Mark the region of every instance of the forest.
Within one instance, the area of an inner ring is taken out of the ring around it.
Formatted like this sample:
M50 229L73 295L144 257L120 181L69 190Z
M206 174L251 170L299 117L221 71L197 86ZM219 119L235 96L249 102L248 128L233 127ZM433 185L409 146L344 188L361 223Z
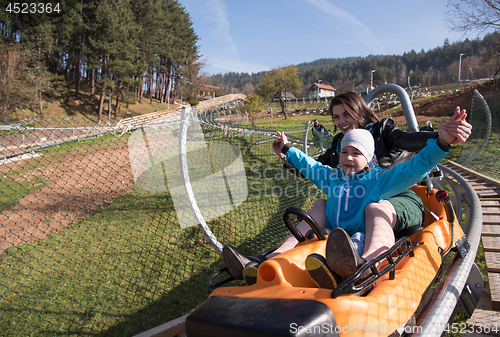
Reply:
M445 39L443 46L427 51L416 52L413 50L402 55L372 55L365 57L357 57L320 59L315 61L296 65L299 71L303 84L301 92L295 92L297 97L307 97L307 90L311 84L320 80L322 84L327 84L332 86L340 92L354 90L355 85L364 79L371 80L371 71L376 70L373 74L373 84L395 83L404 87L433 85L458 81L460 54L464 54L461 59L461 80L470 80L489 77L496 77L498 70L498 59L500 36L499 31L487 35L482 39L468 40L452 43ZM235 92L250 94L256 91L260 82L264 76L265 72L251 74L231 72L212 76L213 84L221 88L220 94Z
M42 99L46 99L52 95L69 95L70 91L76 92L76 97L84 84L93 95L100 95L99 114L100 121L104 98L117 100L115 106L119 107L118 102L133 102L147 97L164 102L171 99L195 97L194 83L190 79L196 76L201 66L198 60L197 38L187 11L175 0L111 0L107 1L93 0L61 0L55 5L49 1L39 1L37 7L3 5L0 14L0 113L24 106L34 109L39 103L39 111L43 113Z
M35 7L27 6L2 5L5 10L0 11L0 115L25 107L43 114L43 101L63 97L77 96L83 90L99 97L97 116L100 121L105 100L109 101L108 107L114 106L114 119L121 105L149 99L164 103L183 100L195 104L198 98L198 89L205 84L220 87L217 96L233 93L255 94L266 73L229 73L210 76L204 73L197 45L198 39L189 15L177 0L62 0L55 3L40 0ZM330 58L296 65L303 86L294 93L297 97L305 97L311 84L318 81L332 86L339 92L353 90L355 85L364 79L370 80L373 72L373 84L396 83L402 86L421 86L458 81L459 58L461 62L461 81L496 76L498 71L500 33L496 32L479 39L450 43L447 39L442 46L426 51L417 52L413 50L402 55L371 55L366 57Z

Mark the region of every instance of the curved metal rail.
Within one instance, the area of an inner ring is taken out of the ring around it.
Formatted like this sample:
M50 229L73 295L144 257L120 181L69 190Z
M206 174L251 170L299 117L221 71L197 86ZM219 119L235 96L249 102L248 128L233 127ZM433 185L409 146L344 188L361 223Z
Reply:
M492 122L491 111L486 101L482 95L481 95L477 89L474 89L473 93L478 97L482 104L485 110L486 121L487 127L486 133L484 137L484 141L483 142L477 151L469 158L464 162L463 161L462 165L466 166L477 158L481 153L487 145L489 140L490 134L491 136Z
M429 299L418 316L416 325L418 328L412 336L440 336L453 313L472 268L481 236L482 220L481 206L477 194L467 181L450 169L438 164L439 169L444 173L442 180L438 181L428 177L429 182L439 185L442 190L445 185L452 191L451 200L458 219L465 233L470 246L469 253L463 258L457 256L442 279L435 295ZM409 96L403 88L394 84L384 84L371 91L364 100L370 105L377 97L387 93L396 94L400 99L404 114L410 131L419 131L418 125ZM463 222L463 215L467 218Z
M222 246L221 244L214 235L206 223L204 218L201 212L195 197L189 176L187 160L187 151L186 147L189 121L191 117L191 108L186 107L182 109L181 117L181 121L179 133L179 148L178 148L181 177L183 184L187 200L193 213L193 215L197 221L202 232L218 254L222 254Z
M468 207L454 205L457 214L465 214L467 218L465 222L461 223L470 246L469 253L463 258L456 258L453 262L447 274L443 277L435 295L427 304L418 316L416 325L421 328L412 335L415 336L440 336L453 313L472 268L475 258L481 235L482 221L482 213L479 198L474 190L466 180L450 169L440 165L438 166L445 174L444 181L450 186L452 186L456 197L451 201L455 203L460 199L460 205L466 204ZM458 182L454 185L451 181Z
M241 94L233 94L220 97L216 99L205 101L199 104L195 109L197 117L200 121L208 125L217 126L219 127L229 122L246 125L249 119L247 112L240 113L239 108L243 106L246 96ZM237 108L237 111L233 113L232 108ZM210 101L214 102L208 103Z
M365 100L370 107L374 99L386 93L391 93L395 94L399 97L408 126L410 131L419 131L418 125L413 108L411 101L406 91L401 87L395 84L385 84L379 86L370 92L365 98Z

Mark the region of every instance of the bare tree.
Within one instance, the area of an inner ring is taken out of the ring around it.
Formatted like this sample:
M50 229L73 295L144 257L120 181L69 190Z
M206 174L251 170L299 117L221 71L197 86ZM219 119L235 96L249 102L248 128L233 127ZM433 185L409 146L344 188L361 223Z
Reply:
M0 114L20 108L28 108L33 109L37 104L41 115L43 113L42 96L43 92L50 91L51 87L48 74L45 68L38 62L36 54L21 47L20 45L13 44L8 46L4 46L0 48Z
M452 30L466 32L478 31L479 33L483 33L488 30L492 29L496 30L500 29L500 1L486 0L449 0L447 5L450 9L448 12L449 15L448 24Z
M494 0L448 0L449 14L448 23L451 29L464 32L471 32L475 31L480 34L490 30L500 31L500 1ZM500 42L497 38L495 42L497 46L486 53L485 62L487 66L490 77L495 78L500 74Z

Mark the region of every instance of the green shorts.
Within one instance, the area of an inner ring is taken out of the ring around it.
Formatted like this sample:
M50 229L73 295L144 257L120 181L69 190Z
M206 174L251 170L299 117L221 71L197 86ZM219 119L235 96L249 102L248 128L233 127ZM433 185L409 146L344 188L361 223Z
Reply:
M386 199L388 201L392 204L396 211L397 217L396 226L395 224L394 231L396 232L403 229L408 228L413 226L422 225L424 221L424 209L422 201L417 195L416 193L409 189L393 197Z

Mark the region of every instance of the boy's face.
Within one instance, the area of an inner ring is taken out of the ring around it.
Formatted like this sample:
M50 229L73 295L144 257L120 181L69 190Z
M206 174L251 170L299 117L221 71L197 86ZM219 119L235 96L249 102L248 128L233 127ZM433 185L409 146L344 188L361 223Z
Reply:
M368 163L367 159L359 150L354 147L350 146L345 146L341 151L339 160L340 166L344 173L349 176L361 172L365 168Z

